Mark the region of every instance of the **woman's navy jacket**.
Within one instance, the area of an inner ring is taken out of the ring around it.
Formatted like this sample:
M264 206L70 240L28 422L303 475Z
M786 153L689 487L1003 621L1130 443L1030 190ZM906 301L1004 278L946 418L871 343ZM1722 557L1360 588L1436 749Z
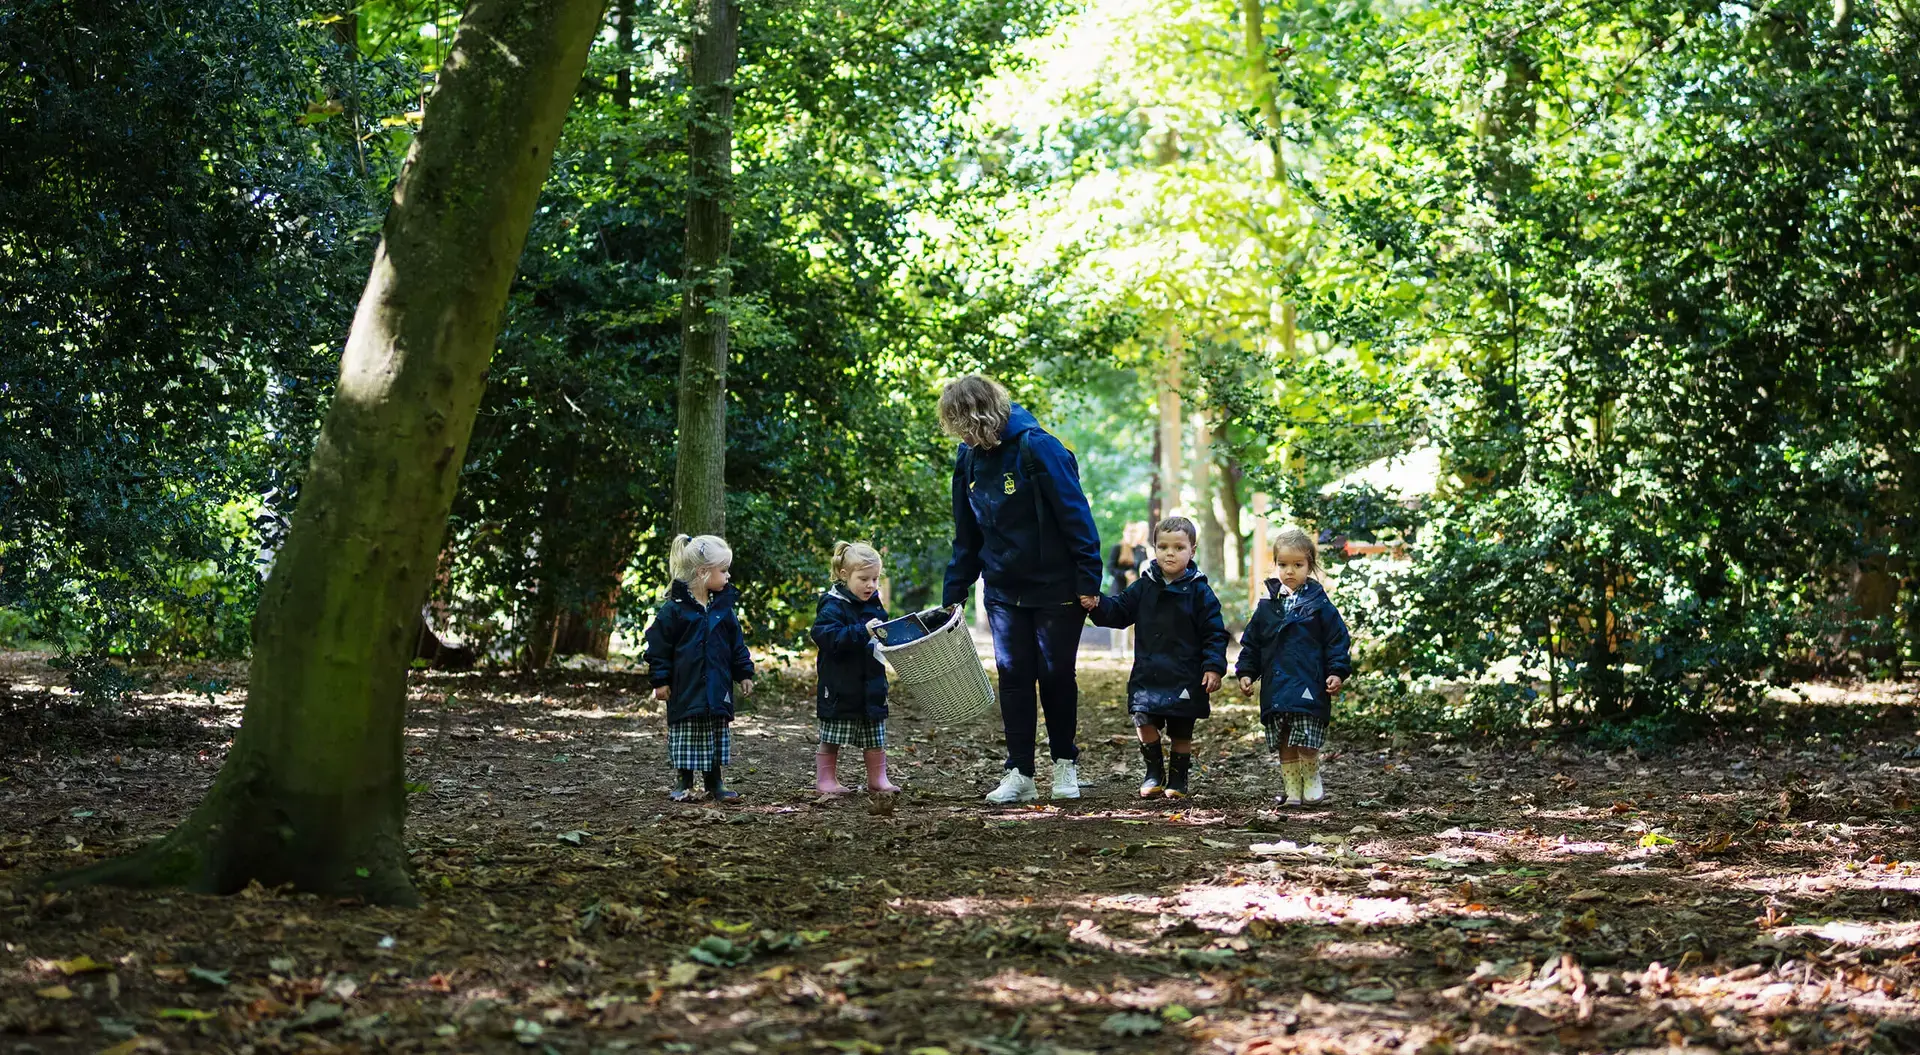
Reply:
M837 584L821 596L810 636L818 648L816 666L818 681L815 710L819 719L847 719L884 720L888 715L886 670L873 647L866 625L869 620L887 621L887 613L876 592L872 599L862 603Z
M1210 714L1210 698L1200 682L1203 674L1210 671L1222 675L1228 671L1225 654L1229 639L1218 600L1205 577L1192 564L1175 581L1167 582L1158 561L1148 561L1139 579L1117 596L1105 596L1091 617L1094 624L1115 628L1137 626L1136 654L1128 686L1129 711L1181 718L1207 718Z
M960 445L951 484L955 534L943 591L943 605L963 603L976 578L985 577L987 601L1021 607L1039 607L1073 603L1079 596L1100 594L1102 569L1098 536L1073 455L1023 408L1015 404L999 445L982 450Z
M667 722L676 723L706 717L732 719L734 712L732 694L734 683L754 678L754 666L733 608L739 593L730 585L712 597L705 608L695 601L686 583L675 580L646 632L646 654L652 686L671 686L667 707Z
M1297 601L1290 609L1281 596L1279 579L1267 580L1269 597L1263 598L1242 637L1242 649L1236 665L1236 676L1261 681L1261 721L1271 722L1288 713L1327 719L1331 712L1331 698L1324 683L1330 674L1346 679L1352 675L1349 631L1320 583L1310 578L1297 593Z

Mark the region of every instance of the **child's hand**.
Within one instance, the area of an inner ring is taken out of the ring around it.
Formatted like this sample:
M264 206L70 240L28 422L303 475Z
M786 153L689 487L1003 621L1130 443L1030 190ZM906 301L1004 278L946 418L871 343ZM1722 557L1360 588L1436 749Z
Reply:
M754 683L752 679L748 679L739 683L738 688L738 695L742 697L746 697L752 694L754 687Z
M867 621L864 625L870 636L875 636L876 628L882 625L882 621L876 617Z
M1330 675L1326 680L1326 685L1327 691L1331 694L1336 694L1341 691L1343 681L1342 677Z
M656 700L665 701L670 697L670 685L664 685L654 688L653 695Z
M1098 608L1100 603L1101 598L1096 595L1081 595L1079 599L1080 606L1086 611L1091 612Z
M1202 682L1203 690L1210 694L1218 691L1222 683L1222 676L1216 672L1208 671L1203 673Z
M1239 682L1240 688L1243 696L1250 696L1253 694L1254 682L1252 678L1248 677L1240 677Z

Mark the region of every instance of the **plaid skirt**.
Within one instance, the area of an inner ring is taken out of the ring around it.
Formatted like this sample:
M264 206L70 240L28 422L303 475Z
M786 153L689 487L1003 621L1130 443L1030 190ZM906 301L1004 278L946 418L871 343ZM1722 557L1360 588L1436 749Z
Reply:
M1322 749L1326 745L1329 723L1327 719L1301 714L1290 714L1265 724L1266 742L1270 751L1277 751L1286 746L1300 747L1316 750Z
M822 744L856 747L862 749L884 749L886 745L885 721L855 718L819 719L819 739Z
M711 717L704 717L668 724L668 751L670 764L673 768L703 771L730 764L731 744L730 720Z

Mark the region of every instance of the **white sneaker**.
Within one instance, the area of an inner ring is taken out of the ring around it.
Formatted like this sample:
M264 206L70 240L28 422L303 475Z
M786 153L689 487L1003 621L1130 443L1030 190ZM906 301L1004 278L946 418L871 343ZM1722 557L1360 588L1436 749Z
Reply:
M987 802L995 804L1009 804L1017 802L1034 801L1037 797L1037 788L1033 778L1025 775L1014 769L1008 769L1005 773L999 786L985 797Z
M1080 787L1077 775L1077 765L1073 760L1054 759L1052 766L1052 786L1051 797L1055 799L1080 799Z

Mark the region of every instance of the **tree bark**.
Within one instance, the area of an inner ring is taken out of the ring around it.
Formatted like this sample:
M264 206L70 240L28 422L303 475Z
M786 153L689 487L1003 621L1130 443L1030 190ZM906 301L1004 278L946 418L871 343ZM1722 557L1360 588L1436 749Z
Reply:
M1283 118L1279 107L1274 77L1269 62L1264 29L1264 0L1241 0L1243 45L1247 64L1248 83L1266 129L1270 168L1265 174L1269 179L1278 180L1285 176L1282 134Z
M53 884L183 885L204 892L233 892L251 881L398 905L418 899L405 869L403 727L407 670L507 293L566 112L600 19L601 0L471 0L395 190L378 251L347 341L336 394L311 459L291 527L256 609L249 697L232 750L205 799L173 833L130 856L54 878Z
M692 96L688 119L689 175L682 322L683 346L678 394L678 435L674 503L675 531L688 534L725 533L725 426L732 187L731 161L734 75L737 53L739 11L733 0L693 0L689 54Z
M634 50L633 35L634 0L615 0L615 35L616 49L623 57L623 63L616 72L614 99L616 107L623 112L630 108L632 99L632 71L629 58Z
M1232 420L1228 411L1222 409L1217 423L1216 436L1221 442L1217 450L1225 455L1215 461L1219 481L1218 490L1224 522L1228 552L1224 555L1226 581L1237 581L1247 572L1247 539L1243 526L1243 504L1240 493L1244 472L1237 457L1233 455L1230 433Z
M1160 506L1160 517L1172 516L1181 503L1181 484L1184 478L1182 459L1182 403L1180 393L1183 369L1181 336L1177 324L1169 324L1167 358L1158 396L1159 424L1158 431ZM1157 522L1149 526L1151 535L1157 538Z
M1203 572L1224 582L1228 577L1225 565L1225 530L1216 510L1217 487L1219 474L1215 471L1211 424L1206 411L1195 412L1195 444L1193 471L1197 505L1195 518L1199 533L1198 562Z

